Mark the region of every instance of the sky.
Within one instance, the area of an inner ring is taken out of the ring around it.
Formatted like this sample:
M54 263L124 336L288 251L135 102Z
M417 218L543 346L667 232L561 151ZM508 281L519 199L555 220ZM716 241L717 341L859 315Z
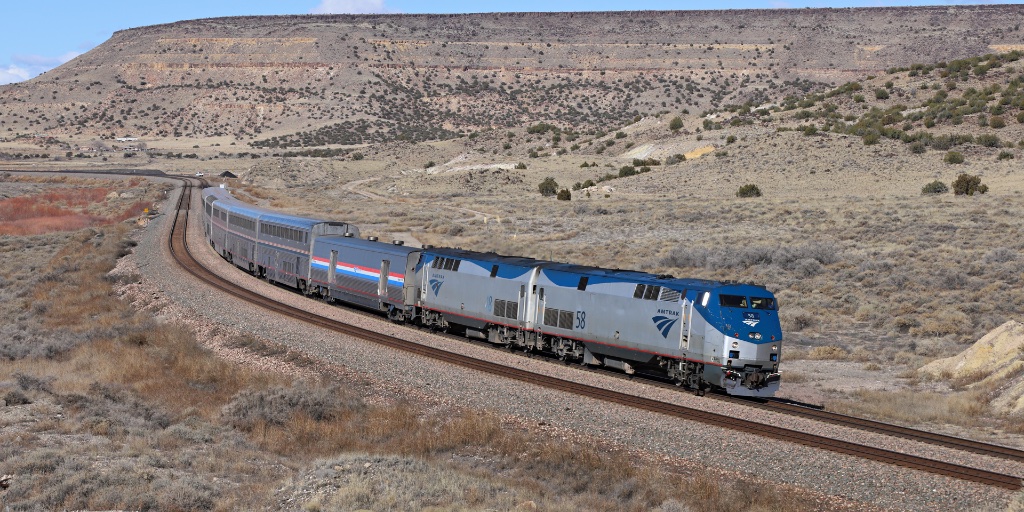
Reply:
M912 0L844 0L835 2L808 0L726 0L715 2L648 0L563 0L559 1L521 0L468 1L458 0L206 0L90 0L5 0L0 12L0 85L26 80L66 62L104 42L117 30L191 19L229 16L328 13L409 13L450 13L532 11L589 11L800 8L809 7L863 7L1013 3L1004 1Z

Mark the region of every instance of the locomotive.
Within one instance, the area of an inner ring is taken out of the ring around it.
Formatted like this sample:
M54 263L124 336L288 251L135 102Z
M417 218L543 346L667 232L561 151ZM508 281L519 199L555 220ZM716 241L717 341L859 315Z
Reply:
M381 311L392 321L419 325L481 339L514 349L549 353L567 362L614 368L631 375L639 373L667 379L700 392L711 387L738 396L770 397L779 389L782 336L775 296L762 286L651 274L637 271L602 268L451 248L409 247L398 241L389 243L359 236L358 228L349 224L289 215L241 202L223 188L207 188L202 191L204 232L211 246L225 259L253 275L297 289L305 295Z

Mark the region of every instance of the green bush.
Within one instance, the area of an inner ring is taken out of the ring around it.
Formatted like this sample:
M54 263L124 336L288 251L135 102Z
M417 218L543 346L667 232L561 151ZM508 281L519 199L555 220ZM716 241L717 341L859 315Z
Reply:
M739 188L736 195L741 198L758 197L763 196L759 188L756 184L745 184Z
M937 194L947 193L949 189L947 185L941 181L936 180L926 185L922 189L922 195Z
M1014 159L1015 155L1011 152L1007 151L1001 151L997 157L997 160L1002 161L1000 160Z
M559 191L557 195L557 199L563 201L567 201L571 200L571 192L567 189L564 188Z
M983 194L988 191L988 186L981 183L981 177L964 173L959 175L956 180L952 183L952 188L955 195L965 195L972 196L976 193Z
M539 191L544 197L555 195L558 191L558 183L551 177L546 177L539 185Z
M976 143L983 146L993 148L1001 146L1001 141L999 137L993 134L983 134L976 137L975 140Z
M889 99L890 96L888 91L884 89L876 89L875 92L874 90L876 99L881 100Z
M853 97L854 102L861 103L865 102L865 98L863 94L854 94Z
M729 144L736 142L737 138L733 135L729 135L726 139L726 143Z
M926 150L926 146L923 142L919 141L915 141L909 145L910 151L915 154L923 154Z
M424 166L424 169L428 169L433 167L436 166L436 162L432 161L428 161Z
M1006 124L1005 119L1001 116L996 115L991 118L989 122L990 127L997 129L1005 128Z
M874 130L863 135L862 140L865 145L872 145L877 144L880 138L880 134Z
M944 162L950 164L962 164L964 161L964 157L962 153L955 151L948 151L944 157Z
M620 177L625 177L632 176L637 174L636 168L632 166L627 165L620 168L618 175Z
M626 138L627 136L627 134L621 131L620 131L616 133L615 138L618 139Z
M685 155L681 154L674 154L666 159L665 164L668 165L673 165L682 162L686 161Z
M676 132L683 128L683 121L680 116L675 116L670 122L669 127L671 131Z

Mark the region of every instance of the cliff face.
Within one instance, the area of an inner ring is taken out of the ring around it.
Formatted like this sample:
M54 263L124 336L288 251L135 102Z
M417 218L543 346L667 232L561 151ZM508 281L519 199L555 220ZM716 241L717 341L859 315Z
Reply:
M277 136L299 143L351 143L444 138L461 131L548 121L580 127L615 128L637 115L688 110L694 113L728 104L759 103L823 83L839 84L890 68L1009 50L1020 46L1023 6L952 7L861 9L427 15L295 16L204 19L120 31L94 50L34 80L0 88L0 130L10 133L44 133L55 135L135 135L153 137L231 137L246 141Z

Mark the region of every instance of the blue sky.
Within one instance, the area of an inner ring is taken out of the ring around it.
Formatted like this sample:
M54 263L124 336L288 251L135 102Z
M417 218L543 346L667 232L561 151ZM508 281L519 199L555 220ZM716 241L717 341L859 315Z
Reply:
M794 0L729 0L717 2L646 0L563 0L559 2L531 0L466 1L458 0L172 0L91 0L6 0L0 11L0 85L25 80L70 60L105 41L116 30L189 19L244 15L331 13L455 13L511 11L614 11L619 10L744 9L823 7L866 7L908 5L938 5L1013 2L991 1L846 0L837 2Z

